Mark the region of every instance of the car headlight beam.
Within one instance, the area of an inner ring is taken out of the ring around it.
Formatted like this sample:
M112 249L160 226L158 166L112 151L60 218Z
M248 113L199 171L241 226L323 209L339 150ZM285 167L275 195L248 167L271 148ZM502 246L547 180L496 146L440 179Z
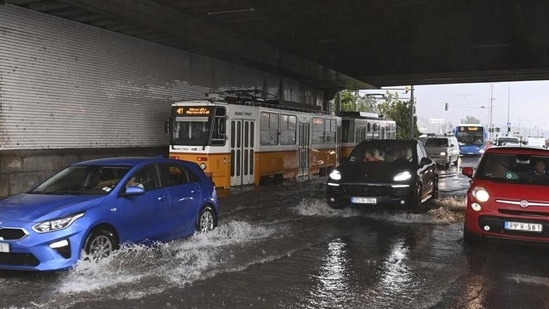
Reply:
M485 202L489 200L490 196L487 190L483 187L475 187L472 191L472 196L480 202Z
M404 171L399 173L393 177L393 180L398 182L402 181L406 181L412 178L412 174L408 171Z
M336 169L334 170L329 174L329 178L333 180L337 181L341 180L341 174L339 170Z
M32 226L33 230L38 233L44 233L56 231L67 228L76 220L84 216L84 213L79 213L77 214L61 218L45 221L36 224Z

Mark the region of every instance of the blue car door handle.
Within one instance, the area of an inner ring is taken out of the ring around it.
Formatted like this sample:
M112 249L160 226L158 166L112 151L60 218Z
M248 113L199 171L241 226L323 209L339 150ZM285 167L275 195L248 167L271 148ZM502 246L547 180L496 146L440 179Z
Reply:
M163 195L164 196L160 196L156 199L159 201L164 201L162 200L167 199L167 196Z

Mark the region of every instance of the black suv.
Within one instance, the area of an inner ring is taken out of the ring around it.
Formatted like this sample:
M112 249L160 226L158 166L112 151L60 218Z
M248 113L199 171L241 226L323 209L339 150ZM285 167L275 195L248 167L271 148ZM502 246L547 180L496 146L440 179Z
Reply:
M346 206L356 206L367 209L395 209L410 210L415 213L425 212L424 201L438 198L438 174L435 162L429 157L422 143L416 140L368 140L362 142L355 147L348 158L343 159L340 166L331 172L327 181L327 203L334 208L342 208Z

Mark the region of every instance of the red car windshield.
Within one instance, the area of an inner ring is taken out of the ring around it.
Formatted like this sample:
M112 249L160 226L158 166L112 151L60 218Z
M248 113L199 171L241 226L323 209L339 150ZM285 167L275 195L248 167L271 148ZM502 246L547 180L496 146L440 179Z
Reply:
M529 183L539 185L549 185L549 156L532 155L524 154L494 153L489 153L484 155L483 159L478 168L475 177L483 179L488 179L497 180L520 183Z

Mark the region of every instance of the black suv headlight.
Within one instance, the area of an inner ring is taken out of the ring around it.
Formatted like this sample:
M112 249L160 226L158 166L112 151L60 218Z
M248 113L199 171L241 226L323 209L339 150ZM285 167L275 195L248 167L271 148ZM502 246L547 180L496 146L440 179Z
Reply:
M335 169L329 174L329 178L332 180L338 181L341 180L341 174L339 170Z

